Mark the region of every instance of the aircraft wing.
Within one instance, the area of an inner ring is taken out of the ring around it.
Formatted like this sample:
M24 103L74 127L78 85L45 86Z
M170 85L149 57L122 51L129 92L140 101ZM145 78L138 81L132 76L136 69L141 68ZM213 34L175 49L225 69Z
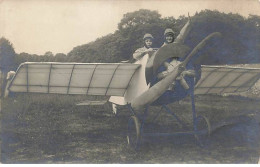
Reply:
M214 94L233 93L246 91L250 89L260 78L260 68L237 67L231 66L209 66L203 65L201 71L201 78L198 82L195 87L195 94Z
M9 90L13 92L43 93L71 94L99 95L119 96L123 96L135 72L140 66L139 64L117 63L68 63L46 62L27 62L20 65L14 77L13 78L9 87Z

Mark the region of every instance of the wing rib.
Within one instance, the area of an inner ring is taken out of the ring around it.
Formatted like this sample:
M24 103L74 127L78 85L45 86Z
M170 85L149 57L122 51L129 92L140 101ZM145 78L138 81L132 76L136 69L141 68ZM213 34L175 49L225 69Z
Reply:
M96 65L94 69L90 79L89 84L87 87L87 91L86 94L88 94L88 90L89 91L92 80L93 77L96 69L98 65Z
M71 74L70 77L69 84L68 82L67 95L69 92L70 86L73 73L75 67L75 63L72 68Z
M50 81L52 69L52 63L50 66L50 70L48 80L48 92L49 94Z
M115 74L117 70L120 65L121 64L118 64L114 71L112 77L111 75L111 79L108 85L106 90L105 95L106 96L111 83Z
M209 88L206 92L207 93L209 93L212 89L214 87L223 80L223 78L229 74L236 69L231 69L231 70L225 73L214 85L211 85L213 86Z
M26 78L27 82L26 80L27 84L26 83L27 90L27 94L29 91L29 79L28 68L29 68L27 63L26 68Z

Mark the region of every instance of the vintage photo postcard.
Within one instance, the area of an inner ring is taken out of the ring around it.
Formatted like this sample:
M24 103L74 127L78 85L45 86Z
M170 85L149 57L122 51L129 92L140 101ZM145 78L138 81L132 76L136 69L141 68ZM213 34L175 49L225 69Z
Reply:
M51 0L0 0L0 76L1 80L0 127L0 162L4 164L255 164L259 163L260 149L260 17L260 0L254 0L100 0Z

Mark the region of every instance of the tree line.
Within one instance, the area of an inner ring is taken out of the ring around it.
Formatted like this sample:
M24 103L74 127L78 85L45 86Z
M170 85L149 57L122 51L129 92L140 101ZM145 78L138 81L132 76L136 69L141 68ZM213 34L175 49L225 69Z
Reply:
M28 61L33 62L45 62L49 61L56 62L85 62L89 63L94 62L118 62L124 60L131 60L133 52L138 48L143 46L143 35L146 33L151 33L154 37L154 47L160 47L163 43L164 39L163 35L165 28L172 28L177 35L188 19L186 16L181 16L177 18L171 17L163 17L156 11L142 9L137 11L128 13L125 14L118 25L118 29L113 33L99 38L92 42L82 45L74 47L68 54L60 53L54 54L48 50L44 55L41 55L24 53L15 53L14 49L10 41L4 37L0 38L0 62L1 70L7 71L17 69L20 63ZM227 64L250 63L260 63L260 16L252 15L246 18L238 14L227 14L216 11L205 10L195 14L192 18L192 29L185 41L185 44L191 48L193 48L204 38L209 34L213 32L221 32L223 37L219 42L213 46L204 49L199 53L205 56L201 63L204 64Z

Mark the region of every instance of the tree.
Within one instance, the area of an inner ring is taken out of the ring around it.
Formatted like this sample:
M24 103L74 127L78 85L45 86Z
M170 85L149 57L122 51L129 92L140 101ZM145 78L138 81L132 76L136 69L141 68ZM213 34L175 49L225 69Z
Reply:
M0 39L0 62L1 76L0 80L1 78L1 98L4 93L5 89L6 81L7 72L13 69L14 67L14 59L15 53L14 49L12 45L8 40L3 37L1 38Z
M153 46L157 48L161 46L163 42L163 33L165 28L163 24L164 19L162 19L160 14L156 11L152 11L144 9L142 9L137 11L125 14L124 16L118 25L118 36L120 40L119 45L120 43L119 53L124 56L128 59L132 59L132 53L138 48L139 48L143 46L143 37L145 33L149 33L152 34L155 39L153 43Z
M44 56L33 55L25 56L27 61L50 61L85 62L89 63L100 62L106 63L113 62L119 62L123 60L132 59L132 55L135 50L143 46L143 35L146 33L151 33L154 37L154 47L159 48L163 44L164 38L164 30L167 28L171 28L178 34L182 27L184 26L188 19L186 16L181 16L175 19L174 17L168 17L162 18L160 14L156 11L142 9L134 12L126 13L118 25L118 30L114 33L99 38L92 42L80 46L76 46L66 55L53 56L53 54L47 52ZM216 11L205 10L198 13L198 11L192 18L192 25L191 30L184 43L191 48L193 48L203 39L212 32L219 32L222 34L223 38L213 46L206 47L199 53L203 58L200 63L205 64L216 64L255 63L260 62L260 57L258 56L260 53L260 16L250 15L247 19L237 14L227 14Z
M54 57L54 61L57 62L62 62L66 61L66 57L67 59L66 54L62 53L57 53Z
M139 25L148 24L152 24L159 21L161 16L157 11L152 11L145 9L141 9L138 11L133 12L125 14L124 14L123 18L119 24L118 23L118 28L121 32L124 29L126 29L138 26Z
M0 37L0 63L1 69L3 72L7 72L13 69L14 67L14 61L15 53L14 49L12 45L6 38L2 37L1 39Z
M52 62L54 59L54 55L51 51L47 51L43 56L40 56L44 59L41 61L46 62Z
M54 56L52 52L50 51L48 51L43 55L49 57Z

